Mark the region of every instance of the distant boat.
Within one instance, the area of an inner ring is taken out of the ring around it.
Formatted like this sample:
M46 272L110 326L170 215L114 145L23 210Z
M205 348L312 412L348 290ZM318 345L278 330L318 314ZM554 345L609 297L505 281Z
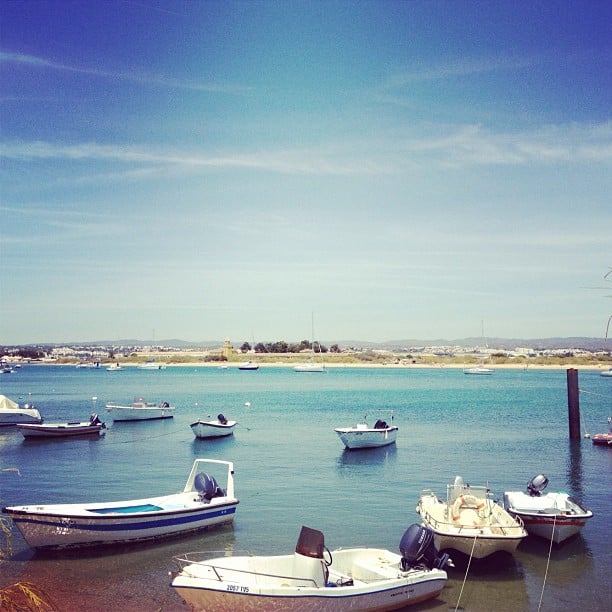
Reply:
M293 369L295 372L302 373L317 373L326 371L324 364L316 362L316 354L314 348L314 319L312 315L311 320L311 355L308 361L296 365ZM320 342L319 344L319 350L320 348Z
M106 404L106 411L112 414L113 421L131 421L150 420L172 418L174 415L175 406L171 406L166 400L157 404L146 402L143 398L139 397L134 399L131 405Z
M93 435L98 436L104 433L106 428L105 423L100 420L97 414L91 414L90 421L82 422L54 423L30 424L21 424L17 425L18 429L25 438L61 438L79 436Z
M609 370L604 370L600 372L600 376L607 377L612 377L612 368L607 369Z
M233 462L211 459L196 459L183 490L169 495L130 500L87 503L36 504L5 507L1 510L11 518L31 548L40 549L60 549L70 547L89 547L149 540L201 530L216 525L232 522L239 502L234 493Z
M26 404L22 406L5 396L0 394L0 426L9 426L27 423L39 424L43 420L38 409L32 405Z
M117 362L117 363L109 365L106 369L108 371L119 371L123 369L121 365Z
M296 372L308 373L309 372L324 372L327 370L323 364L319 364L313 361L308 361L297 365L292 369Z
M390 425L384 420L377 420L373 427L369 427L367 423L367 414L363 422L358 423L354 426L346 428L336 428L335 431L347 449L375 448L389 445L396 442L398 427L394 425ZM393 420L393 414L390 419Z
M254 371L259 369L259 364L253 362L249 360L249 361L244 362L238 366L239 371L240 370L250 370Z
M94 362L82 362L78 363L75 367L78 369L98 369L100 368L100 364L99 360Z
M481 365L482 366L476 366L463 369L464 374L473 375L490 375L494 373L494 369L487 368Z
M227 420L223 414L219 414L216 419L206 421L199 419L190 425L191 428L196 437L201 439L210 438L215 438L228 436L232 434L237 423L235 420Z
M162 370L166 369L166 364L159 363L154 360L149 360L142 364L138 365L136 369L147 370Z
M492 375L495 370L485 367L484 360L478 366L468 367L463 370L464 374L471 375ZM484 334L484 324L481 320L481 325L482 341L485 348L488 349Z

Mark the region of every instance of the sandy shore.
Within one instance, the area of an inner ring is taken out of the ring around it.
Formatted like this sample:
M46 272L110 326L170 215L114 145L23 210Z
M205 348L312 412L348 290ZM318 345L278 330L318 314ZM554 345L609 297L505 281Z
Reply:
M426 369L461 369L472 367L477 364L443 363L431 363L427 364L421 363L407 364L385 363L339 363L320 361L326 369L399 369L403 370ZM596 371L607 370L611 367L609 363L591 364L520 364L505 363L501 364L488 364L487 367L494 370L565 370L572 369ZM169 368L184 367L226 369L237 369L244 361L228 362L205 362L201 361L179 362L158 362ZM251 359L261 368L294 368L300 361L278 361L268 362ZM101 364L100 368L105 369L112 363L118 363L124 368L135 368L142 363L127 361L115 361ZM37 365L52 365L68 367L75 367L77 363L37 362Z

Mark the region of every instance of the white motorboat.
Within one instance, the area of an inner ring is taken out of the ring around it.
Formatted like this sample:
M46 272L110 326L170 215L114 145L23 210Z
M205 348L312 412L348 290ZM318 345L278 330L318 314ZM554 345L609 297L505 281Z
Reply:
M91 362L87 361L86 361L78 363L75 367L78 369L100 369L100 362L98 361Z
M250 371L248 370L254 371L259 369L259 364L255 363L251 361L248 361L241 363L238 367L239 370L241 370Z
M159 363L154 360L148 360L143 364L137 365L137 369L144 370L162 370L166 369L166 365L162 363Z
M308 373L312 373L325 372L326 370L324 365L313 361L307 361L296 365L293 369L295 372Z
M105 423L100 420L97 414L93 413L90 417L89 421L82 422L27 424L20 424L16 426L25 438L63 438L67 437L93 435L98 436L104 433L106 428Z
M602 370L600 373L600 376L607 377L612 377L612 368L610 368L606 370Z
M481 365L472 367L464 368L463 373L469 375L492 375L494 372L494 370Z
M42 423L42 418L38 409L32 405L26 404L22 406L5 396L0 394L0 427L15 425L26 423Z
M565 492L554 492L542 493L549 481L545 475L540 474L535 476L527 485L527 492L517 491L509 491L504 493L504 504L506 509L512 516L519 517L523 522L528 533L550 540L558 544L579 533L593 513L582 506Z
M217 558L202 559L203 554L191 553L175 558L180 570L172 580L172 586L194 611L233 612L237 610L267 611L272 610L311 612L330 610L335 612L352 611L394 610L437 597L444 587L447 577L444 567L452 564L446 555L439 556L434 546L432 531L418 525L412 525L405 533L400 544L400 555L384 549L368 548L342 548L330 552L325 545L323 532L307 527L302 527L294 554L271 556L229 556L225 553Z
M434 531L436 547L440 550L452 549L479 560L499 551L513 553L527 533L520 518L511 516L505 509L491 498L489 488L484 486L472 486L464 483L462 478L457 476L453 484L447 485L447 497L445 501L439 499L430 489L422 492L416 510L421 517L423 524Z
M159 403L152 403L146 402L141 396L133 399L132 405L123 405L107 403L105 408L107 412L111 413L113 421L133 421L148 420L172 418L174 416L175 406L170 405L166 400Z
M30 547L35 548L49 548L86 547L155 539L181 534L232 521L239 502L234 495L233 462L210 459L195 459L183 491L169 495L124 501L44 505L39 503L31 505L3 507L2 511L10 516Z
M237 423L235 420L227 420L224 415L220 413L215 420L206 420L206 421L199 419L190 425L193 432L197 438L215 438L228 436L232 434Z
M123 370L123 367L119 364L121 363L110 364L106 369L108 371L119 371Z
M363 421L353 426L344 428L336 428L335 431L347 449L355 449L380 447L392 444L396 442L398 427L394 425L389 425L385 420L378 419L372 428L367 424L367 414ZM393 415L391 415L391 422L393 419Z

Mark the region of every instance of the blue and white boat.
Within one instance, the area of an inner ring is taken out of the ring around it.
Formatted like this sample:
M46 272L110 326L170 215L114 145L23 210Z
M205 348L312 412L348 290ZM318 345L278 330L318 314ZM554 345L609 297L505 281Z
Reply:
M187 533L232 521L239 502L234 493L233 462L210 459L196 459L191 470L183 491L163 496L123 501L44 505L38 504L5 507L1 510L10 517L30 547L36 549L55 549L98 546L155 539Z

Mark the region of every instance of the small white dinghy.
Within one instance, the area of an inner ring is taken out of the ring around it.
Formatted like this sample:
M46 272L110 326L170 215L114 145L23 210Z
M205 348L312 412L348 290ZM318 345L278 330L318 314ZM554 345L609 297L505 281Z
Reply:
M437 597L444 587L447 577L444 567L452 564L447 555L439 556L435 548L431 531L419 525L412 525L405 533L400 543L400 555L384 549L366 548L351 548L329 551L325 545L323 532L307 527L302 527L294 554L274 556L223 556L206 560L201 558L207 553L189 553L175 559L179 569L172 581L172 586L194 611L233 612L237 610L265 611L274 610L309 612L325 610L343 611L394 610Z
M43 438L50 439L92 435L97 436L104 435L106 428L105 423L101 421L97 414L93 413L90 417L90 421L80 422L55 423L25 424L16 425L18 429L25 438Z
M211 459L196 459L183 490L169 495L122 501L54 504L44 505L38 503L30 505L4 507L2 511L10 517L30 547L37 549L58 549L72 547L88 547L149 540L191 532L232 521L239 501L234 495L233 462Z
M232 435L237 422L234 420L227 420L221 412L216 419L206 421L199 419L190 425L191 428L196 437L202 439L223 437Z
M425 525L434 531L436 548L440 550L451 549L477 559L484 558L494 553L502 551L513 553L527 533L520 518L513 517L500 505L491 499L489 487L464 484L462 477L457 476L453 484L447 485L447 500L440 500L430 489L422 492L416 510Z
M363 421L351 427L343 428L336 428L335 431L347 449L375 448L392 444L396 442L398 430L398 426L386 424L387 422L381 419L377 420L373 427L368 426L366 414ZM393 421L393 415L391 415L391 421Z
M507 511L512 515L522 520L529 534L541 537L558 544L579 533L593 513L579 504L565 492L554 492L542 493L549 481L545 475L539 473L527 485L527 492L509 491L504 493L504 504Z

